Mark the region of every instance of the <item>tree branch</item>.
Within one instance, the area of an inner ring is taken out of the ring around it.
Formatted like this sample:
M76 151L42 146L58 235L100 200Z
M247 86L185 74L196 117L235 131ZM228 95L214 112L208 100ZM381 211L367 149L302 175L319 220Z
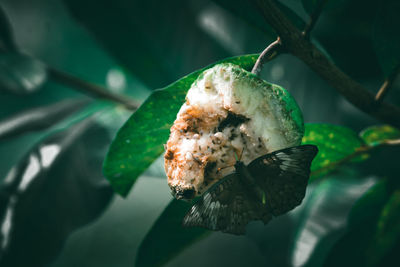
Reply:
M98 85L93 84L78 78L69 74L56 69L44 63L46 66L49 77L58 82L64 84L71 86L90 96L93 96L104 99L121 104L126 108L130 110L136 110L140 105L139 103L133 100L128 97L115 94L102 87ZM7 44L3 43L0 39L0 52L18 52L15 43L12 39L12 36L8 36L8 39L10 39ZM0 6L0 15L4 12ZM12 33L4 33L9 35Z
M100 86L87 82L69 74L53 68L48 66L47 70L48 70L49 77L58 82L64 84L71 86L77 89L86 94L100 98L108 100L121 104L128 109L132 110L136 110L139 106L139 104L128 97L123 96L115 94Z
M309 40L310 34L310 33L314 27L323 9L323 8L327 2L327 0L319 0L315 9L312 13L310 17L310 19L308 23L305 27L304 31L302 33L305 39Z
M25 110L17 114L14 114L0 121L0 141L4 141L8 138L14 138L19 135L32 131L39 131L50 127L70 115L87 105L92 100L86 99L68 99L51 104L31 109Z
M256 75L258 75L261 70L264 63L271 60L277 56L281 51L282 49L282 45L280 41L280 40L279 36L276 41L272 42L260 55L257 60L251 72Z
M400 129L400 108L387 103L376 104L375 98L373 94L367 90L360 84L352 79L331 62L325 55L310 42L304 38L302 33L297 29L279 9L275 4L273 0L256 0L261 9L264 17L269 24L274 28L281 40L282 44L287 51L300 59L325 80L351 103L364 112L382 121L390 124Z

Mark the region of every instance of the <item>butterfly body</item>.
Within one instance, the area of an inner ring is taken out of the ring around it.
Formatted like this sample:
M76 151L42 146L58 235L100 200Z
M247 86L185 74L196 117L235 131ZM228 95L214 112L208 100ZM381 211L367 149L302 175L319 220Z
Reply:
M304 197L309 176L311 163L317 152L316 146L307 145L284 149L259 157L246 166L243 162L237 161L235 165L235 172L226 176L201 196L200 200L195 203L185 217L183 222L183 226L197 226L219 231L235 234L244 234L246 225L251 221L260 220L266 224L275 216L283 214L299 205Z
M242 161L237 161L235 164L235 171L241 185L244 190L248 192L245 193L250 197L254 198L254 201L257 201L265 205L266 203L266 197L265 193L262 189L257 183L256 179L250 173L245 165Z

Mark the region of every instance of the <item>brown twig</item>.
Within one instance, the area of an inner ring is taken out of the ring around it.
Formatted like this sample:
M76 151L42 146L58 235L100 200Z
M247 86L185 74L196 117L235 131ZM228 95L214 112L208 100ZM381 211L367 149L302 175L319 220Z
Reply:
M383 146L393 146L400 145L400 139L386 139L375 145L366 145L362 146L357 149L351 154L335 162L333 162L323 167L312 172L311 171L311 176L316 176L322 173L325 171L336 168L351 161L353 159L361 155L366 153L370 153L371 151Z
M328 171L336 168L350 161L360 155L367 152L365 149L360 149L358 150L357 150L351 154L337 161L329 163L329 164L313 171L312 171L310 175L313 176L317 176L324 173L326 171ZM364 148L366 147L361 147Z
M383 140L382 145L400 145L400 139L389 139L384 141Z
M342 71L328 59L325 55L303 36L302 32L297 29L280 10L275 4L273 0L256 0L266 20L275 30L283 45L287 51L300 59L325 80L351 103L364 112L384 122L400 128L400 108L383 101L380 105L376 105L375 96L369 91Z
M310 33L314 27L317 21L318 20L323 9L328 0L319 0L315 9L312 13L310 17L310 19L302 33L304 37L304 38L309 39L310 35Z
M389 90L392 86L396 78L400 72L400 66L398 66L385 80L384 82L375 96L375 99L377 103L381 103Z
M281 51L282 49L282 45L280 41L280 40L279 36L275 41L270 44L260 55L257 60L251 72L256 75L258 75L261 70L264 63L271 60L277 56Z
M47 65L47 69L49 77L56 81L73 87L88 95L97 97L105 99L121 104L126 108L131 110L135 110L139 107L139 103L125 96L117 95L98 85L93 84L61 71L51 67ZM4 25L3 29L7 29L2 33L6 36L5 41L0 39L0 52L18 52L18 48L16 44L12 35L12 31L10 31L11 27L8 18L5 14L3 9L0 6L0 14L3 18L2 22Z
M48 66L48 73L50 78L60 83L68 85L74 88L79 90L84 93L89 95L108 100L121 104L126 108L130 110L135 110L139 107L139 103L125 96L115 94L100 86L95 84L93 84L76 77L69 74L53 68Z

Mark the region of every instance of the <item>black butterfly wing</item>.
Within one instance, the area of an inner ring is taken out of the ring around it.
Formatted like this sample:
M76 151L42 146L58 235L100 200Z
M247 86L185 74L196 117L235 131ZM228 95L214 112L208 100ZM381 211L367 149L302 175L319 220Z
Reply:
M183 223L184 226L196 226L205 228L216 231L220 231L239 235L245 233L245 227L249 221L261 219L266 223L271 219L271 215L260 204L250 199L244 190L236 173L234 173L225 177L203 194L199 201L194 204L191 209L184 218Z
M311 162L316 155L318 151L317 147L313 145L303 145L279 150L260 157L251 162L246 168L256 180L257 185L261 187L266 193L266 199L271 209L273 215L276 216L283 214L291 210L300 204L304 197L310 173Z

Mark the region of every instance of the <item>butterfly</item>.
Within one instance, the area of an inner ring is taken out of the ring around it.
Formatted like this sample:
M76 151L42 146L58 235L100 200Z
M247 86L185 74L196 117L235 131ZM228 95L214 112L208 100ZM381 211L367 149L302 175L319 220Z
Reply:
M245 226L251 221L260 220L266 224L275 216L284 214L299 205L304 197L310 174L310 164L318 152L317 146L311 145L301 145L280 150L258 157L246 166L242 161L237 160L235 164L235 171L221 179L202 195L185 216L183 220L183 225L188 227L195 226L238 235L245 233Z

